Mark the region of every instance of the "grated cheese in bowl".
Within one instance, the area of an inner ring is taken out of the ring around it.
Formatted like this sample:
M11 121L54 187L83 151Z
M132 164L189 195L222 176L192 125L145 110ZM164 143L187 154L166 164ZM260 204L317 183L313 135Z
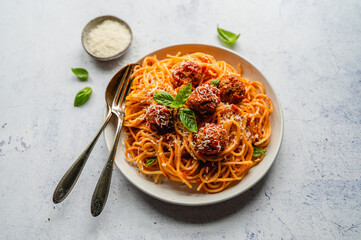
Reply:
M90 55L99 60L110 60L119 57L124 54L126 49L130 46L132 39L132 34L130 29L128 25L123 21L119 19L112 16L103 16L95 19L88 23L88 25L84 28L82 38L82 42L85 49Z

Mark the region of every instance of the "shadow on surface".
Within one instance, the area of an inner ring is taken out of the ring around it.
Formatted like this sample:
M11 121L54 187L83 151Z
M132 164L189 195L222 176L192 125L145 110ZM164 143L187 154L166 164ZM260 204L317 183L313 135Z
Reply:
M236 49L236 45L237 47L236 43L230 44L224 42L220 40L219 41L220 43L222 47L223 47L227 49L229 49L235 51Z
M115 69L119 68L119 67L121 60L122 59L116 59L108 61L104 61L104 62L93 59L92 62L96 67L98 69L100 69L104 71L111 71Z
M181 206L168 203L153 198L138 190L141 194L138 195L144 198L143 202L148 204L154 209L162 214L166 215L178 221L190 223L205 223L215 221L223 218L233 214L237 212L245 206L257 196L261 191L266 180L267 182L268 174L255 185L250 189L244 193L231 199L224 202L219 203L206 206Z
M127 58L127 51L124 55L116 59L111 60L107 61L101 61L94 59L93 58L91 62L96 66L97 69L100 69L104 71L109 71L120 70L122 67L131 62L125 62Z

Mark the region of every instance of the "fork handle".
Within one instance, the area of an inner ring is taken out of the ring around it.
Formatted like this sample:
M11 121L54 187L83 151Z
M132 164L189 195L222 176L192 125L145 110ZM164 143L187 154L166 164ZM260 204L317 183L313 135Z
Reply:
M123 117L119 117L117 114L118 118L118 122L115 136L112 148L110 154L106 163L103 169L96 186L94 190L91 202L91 212L94 217L98 216L102 211L106 203L108 196L111 180L114 161L116 153L121 130L122 127Z
M77 159L71 166L64 175L58 184L54 192L53 197L53 202L58 203L62 202L68 195L74 186L78 179L92 150L96 143L99 137L111 118L113 112L109 111L101 127L96 135L89 144L86 148Z

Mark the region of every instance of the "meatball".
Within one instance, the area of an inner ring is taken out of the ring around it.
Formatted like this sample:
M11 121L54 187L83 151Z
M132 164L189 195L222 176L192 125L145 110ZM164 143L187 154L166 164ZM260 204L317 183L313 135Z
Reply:
M235 104L239 103L243 100L245 92L245 87L243 83L241 82L239 78L233 75L226 75L220 79L219 87L221 99L224 102L235 103Z
M147 120L147 125L154 131L156 131L161 134L166 133L173 125L173 118L171 110L167 107L163 105L156 104L152 104L147 110L146 118Z
M175 81L176 87L186 84L192 83L193 86L197 85L200 81L202 77L202 70L199 64L195 62L191 61L183 61L182 63L175 68L172 72L172 76Z
M190 95L187 102L187 105L192 109L199 113L204 115L208 115L214 113L220 101L220 91L216 88L212 87L207 84L203 84L205 85L199 86L198 86Z
M227 144L229 139L227 131L224 129L222 125L211 123L207 123L205 126L199 129L198 133L193 136L193 145L195 149L199 154L204 155L214 155L219 153L224 149Z

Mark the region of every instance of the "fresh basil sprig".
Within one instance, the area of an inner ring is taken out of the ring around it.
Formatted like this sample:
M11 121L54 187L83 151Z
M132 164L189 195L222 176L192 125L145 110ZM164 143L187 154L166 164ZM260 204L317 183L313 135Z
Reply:
M180 90L175 99L176 104L179 106L178 108L182 107L186 102L191 93L192 89L192 85L191 83L187 85Z
M151 164L157 159L153 158L148 160L147 159L146 166L147 167Z
M219 36L222 41L228 44L232 44L232 43L236 42L240 35L239 33L238 35L229 31L222 29L217 26L217 31Z
M194 112L191 109L185 108L180 111L180 117L181 121L185 127L189 130L193 132L198 132L197 124L196 119Z
M85 87L85 88L78 92L75 98L74 102L74 106L80 106L87 102L89 99L92 93L92 88L88 87Z
M174 106L175 102L175 98L170 94L167 92L163 91L159 91L153 94L153 99L159 104L160 104L175 108Z
M253 149L253 157L260 157L266 153L267 149L265 149L259 148L254 146Z
M211 85L213 87L218 88L220 81L219 79L215 79L211 80L210 86Z
M153 98L157 103L168 106L172 108L176 108L176 109L180 108L184 105L188 98L191 92L192 88L192 84L190 83L181 89L175 98L170 94L167 92L163 91L159 91L153 94Z
M153 99L159 104L165 105L172 108L178 109L182 107L183 107L190 95L192 90L192 84L190 83L184 87L180 90L175 98L170 94L164 91L159 91L153 94ZM196 118L194 112L190 109L186 108L181 110L180 111L180 117L181 121L185 127L189 130L193 132L198 132Z
M88 71L86 69L80 68L73 68L71 69L73 73L77 76L79 80L84 81L86 81L88 77Z

